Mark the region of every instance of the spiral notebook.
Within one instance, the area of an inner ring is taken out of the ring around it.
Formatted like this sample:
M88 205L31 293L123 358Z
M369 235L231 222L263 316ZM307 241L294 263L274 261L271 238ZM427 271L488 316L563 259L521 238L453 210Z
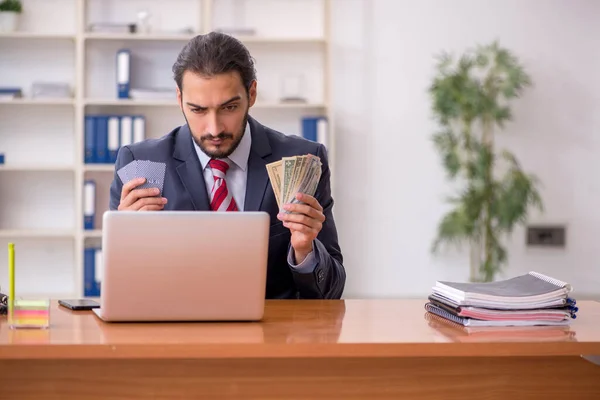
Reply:
M467 317L458 316L432 303L427 303L425 306L426 311L433 314L466 327L471 326L487 326L491 327L508 326L536 326L540 325L547 326L565 326L570 324L571 320L569 317L561 320L552 320L518 319L487 320L483 320Z
M432 289L434 294L459 306L465 305L492 308L524 308L536 308L543 304L551 304L564 303L573 289L570 284L537 272L532 271L526 274L500 281L480 283L473 283L438 281Z
M550 325L538 326L503 326L499 327L489 326L465 326L439 316L429 312L425 312L424 318L428 322L428 326L452 341L459 342L519 342L533 340L536 342L576 341L576 331L571 330L569 326L554 326Z
M551 307L528 309L504 309L506 310L467 306L454 306L439 300L433 296L428 297L430 303L456 316L473 318L483 320L519 320L523 319L542 320L561 320L569 318L576 318L576 314L578 310L576 306Z

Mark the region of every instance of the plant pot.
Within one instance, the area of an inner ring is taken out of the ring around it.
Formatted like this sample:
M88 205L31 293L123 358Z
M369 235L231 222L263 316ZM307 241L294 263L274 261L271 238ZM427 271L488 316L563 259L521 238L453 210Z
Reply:
M5 33L9 32L13 32L17 31L20 14L16 12L10 11L0 11L0 31Z

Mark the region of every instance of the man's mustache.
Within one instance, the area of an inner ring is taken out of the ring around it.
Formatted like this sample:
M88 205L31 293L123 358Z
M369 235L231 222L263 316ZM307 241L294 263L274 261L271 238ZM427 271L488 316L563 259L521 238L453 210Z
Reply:
M223 132L215 136L210 134L204 135L201 137L201 141L209 140L213 140L217 139L218 140L233 139L233 134Z

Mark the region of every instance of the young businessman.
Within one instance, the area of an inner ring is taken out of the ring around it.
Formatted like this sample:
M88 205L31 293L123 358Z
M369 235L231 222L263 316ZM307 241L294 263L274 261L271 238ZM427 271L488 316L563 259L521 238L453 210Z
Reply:
M150 211L165 210L191 210L266 211L271 217L268 260L266 298L340 298L343 292L346 276L332 211L333 205L330 189L330 173L326 151L323 145L295 136L288 136L262 125L248 114L257 99L257 82L253 59L241 42L227 35L215 32L195 37L183 48L173 67L178 102L186 122L161 138L149 140L122 147L118 154L113 181L110 190L110 209ZM302 204L285 205L293 214L280 213L268 176L266 165L283 157L310 154L320 157L322 164L322 175L314 196L297 195ZM135 189L145 181L142 177L123 184L116 171L136 159L167 163L162 197L157 197L158 189Z

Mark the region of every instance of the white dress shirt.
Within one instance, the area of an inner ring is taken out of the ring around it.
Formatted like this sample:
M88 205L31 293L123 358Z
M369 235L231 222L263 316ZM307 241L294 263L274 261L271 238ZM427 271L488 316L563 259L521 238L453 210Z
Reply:
M238 210L244 210L244 206L247 177L247 169L249 156L251 148L251 137L249 125L247 124L244 134L238 146L228 158L227 162L230 166L226 174L225 179L228 191L231 192L237 206ZM208 165L211 158L203 152L201 148L194 142L195 148L203 170L203 174L206 186L207 192L210 195L214 182L212 170Z
M232 194L237 206L238 210L244 210L247 177L248 161L251 149L251 134L249 125L247 122L244 134L238 146L228 158L228 163L230 166L226 174L225 179L228 189ZM208 165L211 158L206 154L202 150L194 140L194 145L203 170L203 174L207 191L210 194L214 181L212 170ZM314 252L314 248L300 265L295 264L293 248L290 247L288 254L288 262L290 266L303 273L311 273L316 266L316 260Z

